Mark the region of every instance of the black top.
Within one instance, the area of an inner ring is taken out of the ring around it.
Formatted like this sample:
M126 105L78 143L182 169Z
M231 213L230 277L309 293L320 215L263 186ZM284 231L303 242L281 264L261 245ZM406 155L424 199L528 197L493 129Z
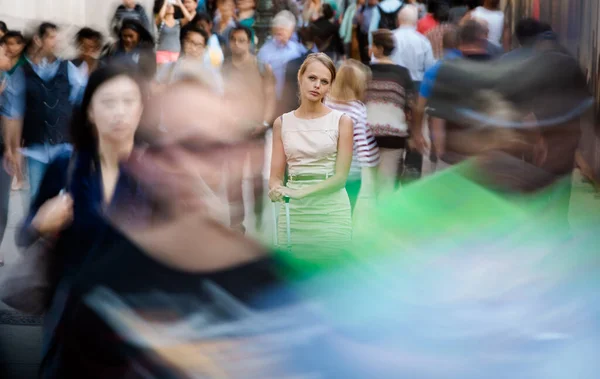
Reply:
M344 55L344 49L343 44L339 35L339 26L335 24L323 17L321 17L312 23L310 27L319 51L326 53L334 60L336 54L340 57Z

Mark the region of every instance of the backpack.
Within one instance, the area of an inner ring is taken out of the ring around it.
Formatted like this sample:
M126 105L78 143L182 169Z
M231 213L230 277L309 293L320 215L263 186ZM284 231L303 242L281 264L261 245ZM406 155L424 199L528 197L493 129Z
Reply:
M384 29L393 30L397 28L398 26L397 20L399 11L401 10L404 5L403 3L400 7L394 11L390 12L386 12L382 9L380 5L377 5L380 15L380 19L378 27L380 29Z

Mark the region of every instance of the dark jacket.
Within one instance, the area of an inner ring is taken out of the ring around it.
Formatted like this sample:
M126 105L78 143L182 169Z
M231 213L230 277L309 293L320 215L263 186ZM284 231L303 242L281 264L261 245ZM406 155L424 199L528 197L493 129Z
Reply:
M344 49L343 44L339 35L339 26L324 17L322 17L312 23L310 27L316 42L319 51L324 52L334 60L339 58L344 55Z
M23 136L24 146L47 143L54 145L68 142L68 131L72 110L72 106L69 98L71 88L68 75L68 61L62 61L56 74L50 81L46 82L37 75L29 63L25 62L22 66L26 84L26 110L23 123Z

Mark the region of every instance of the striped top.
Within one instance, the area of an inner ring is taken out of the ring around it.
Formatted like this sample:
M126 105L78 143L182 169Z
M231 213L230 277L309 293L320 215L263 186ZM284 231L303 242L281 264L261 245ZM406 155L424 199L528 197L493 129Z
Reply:
M371 130L367 125L367 113L365 105L360 101L356 100L348 102L340 102L328 99L324 102L329 108L343 112L351 118L353 122L354 144L354 151L352 163L348 179L353 180L360 179L361 173L361 167L374 167L378 166L380 159L379 149L376 142L373 134Z

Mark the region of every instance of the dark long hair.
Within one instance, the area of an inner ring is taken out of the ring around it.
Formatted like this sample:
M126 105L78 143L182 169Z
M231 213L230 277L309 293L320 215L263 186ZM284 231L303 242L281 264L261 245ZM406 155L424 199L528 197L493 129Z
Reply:
M98 140L96 128L89 119L88 112L93 97L98 88L107 82L117 77L124 76L130 78L136 82L141 92L144 109L148 99L148 85L133 68L127 65L110 64L94 71L89 78L87 85L81 104L74 110L71 122L70 132L72 143L76 152L86 152L97 158L98 152Z
M142 49L148 48L153 49L155 44L154 39L151 33L138 21L134 19L125 19L122 23L121 27L119 31L118 39L118 43L120 50L123 50L123 46L122 39L121 35L124 30L129 29L135 31L139 36L139 40L138 47Z

